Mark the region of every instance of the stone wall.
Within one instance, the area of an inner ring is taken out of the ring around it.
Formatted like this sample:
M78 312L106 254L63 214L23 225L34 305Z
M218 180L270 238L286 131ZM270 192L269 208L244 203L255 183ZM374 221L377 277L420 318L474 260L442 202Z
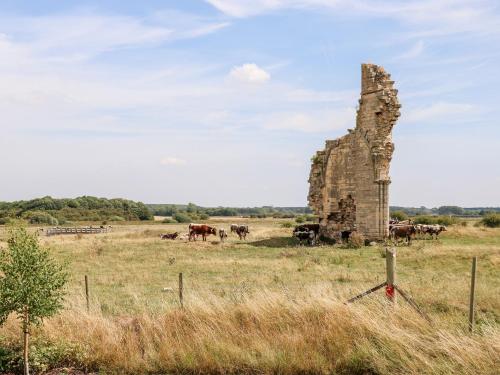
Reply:
M317 152L313 159L310 175L309 205L320 218L321 235L328 238L338 239L344 234L356 231L369 240L380 240L388 236L389 206L389 166L394 148L392 141L392 129L399 116L400 105L397 98L397 90L393 88L394 82L382 67L372 64L362 64L361 96L357 113L355 130L349 129L348 134L335 140L327 140L325 149Z

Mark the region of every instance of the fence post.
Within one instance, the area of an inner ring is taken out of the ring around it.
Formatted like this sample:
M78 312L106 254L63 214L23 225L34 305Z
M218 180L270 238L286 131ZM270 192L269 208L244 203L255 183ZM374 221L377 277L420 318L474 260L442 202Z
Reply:
M89 312L90 305L89 304L89 292L88 281L88 277L89 276L85 275L85 288L86 300L87 312Z
M179 299L181 307L182 309L183 307L183 276L182 272L180 273L179 274Z
M396 274L395 270L396 266L396 252L394 248L390 249L386 248L386 272L387 276L386 295L387 297L392 303L396 303L396 295L394 286L396 283Z
M474 320L474 316L475 292L476 276L477 260L477 256L473 257L472 265L471 278L470 300L469 309L469 332L473 332Z

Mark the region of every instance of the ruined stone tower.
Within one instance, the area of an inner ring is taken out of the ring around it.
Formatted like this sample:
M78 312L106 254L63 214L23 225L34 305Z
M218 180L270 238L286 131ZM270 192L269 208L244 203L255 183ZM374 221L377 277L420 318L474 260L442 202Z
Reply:
M320 234L327 238L338 239L355 231L369 240L380 240L388 235L389 207L389 166L394 148L392 141L392 129L398 119L400 106L397 97L397 90L393 87L394 83L382 67L372 64L362 64L361 96L357 113L355 130L350 129L348 134L334 140L327 140L325 149L317 152L313 158L310 175L309 204L320 220Z

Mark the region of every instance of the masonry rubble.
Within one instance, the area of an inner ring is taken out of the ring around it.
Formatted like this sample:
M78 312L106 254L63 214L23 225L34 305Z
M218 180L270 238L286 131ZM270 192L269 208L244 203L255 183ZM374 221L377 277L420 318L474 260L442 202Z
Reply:
M328 239L341 240L356 231L368 241L381 240L388 236L389 213L389 166L394 149L392 141L392 129L400 115L400 107L393 81L383 67L372 64L361 64L361 96L357 112L355 129L349 129L347 134L340 138L326 141L325 149L317 152L313 158L309 180L310 186L308 199L310 206L320 219L320 234Z

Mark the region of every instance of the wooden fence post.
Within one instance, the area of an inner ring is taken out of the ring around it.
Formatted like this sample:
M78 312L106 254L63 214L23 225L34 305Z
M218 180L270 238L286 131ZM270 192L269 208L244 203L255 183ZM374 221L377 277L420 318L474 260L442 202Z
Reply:
M183 307L183 276L182 272L180 273L179 274L179 299L181 307L182 309Z
M396 266L396 252L394 248L392 249L386 249L386 272L387 276L386 295L390 302L396 303L396 295L395 290L396 278L396 274L395 270Z
M85 275L85 288L86 300L87 312L89 312L90 305L89 302L89 292L88 281L88 277L89 276Z
M476 276L477 260L477 256L476 256L474 257L473 258L472 264L471 279L470 300L469 309L469 331L471 332L473 331L474 323L474 316L475 292Z

